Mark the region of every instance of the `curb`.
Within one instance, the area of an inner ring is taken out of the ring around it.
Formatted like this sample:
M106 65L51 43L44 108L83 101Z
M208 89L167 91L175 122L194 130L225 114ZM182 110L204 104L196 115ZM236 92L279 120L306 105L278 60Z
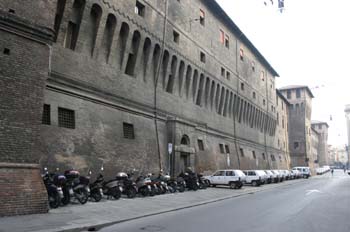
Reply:
M274 189L280 187L293 185L299 183L306 181L307 180L302 179L301 181L289 183L282 186L277 184L272 187L265 189L256 189L235 195L232 195L225 197L215 199L197 203L191 205L175 208L153 213L145 214L141 216L134 217L126 219L118 220L111 222L103 223L99 224L80 227L69 229L58 230L55 232L72 232L93 231L97 231L105 227L106 227L121 223L138 219L153 216L171 212L173 212L181 210L195 207L209 204L222 201L239 197L247 195L265 191L272 189Z

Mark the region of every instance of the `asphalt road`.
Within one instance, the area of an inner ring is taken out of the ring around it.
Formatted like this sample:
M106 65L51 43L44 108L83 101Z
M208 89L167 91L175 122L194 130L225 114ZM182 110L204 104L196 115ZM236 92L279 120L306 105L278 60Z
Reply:
M231 199L196 207L139 219L117 224L100 230L104 232L176 232L188 231L213 232L229 231L250 232L329 232L350 232L350 176L345 174L340 170L335 170L333 178L330 173L324 175L311 178L307 181L298 183L290 186L284 186Z

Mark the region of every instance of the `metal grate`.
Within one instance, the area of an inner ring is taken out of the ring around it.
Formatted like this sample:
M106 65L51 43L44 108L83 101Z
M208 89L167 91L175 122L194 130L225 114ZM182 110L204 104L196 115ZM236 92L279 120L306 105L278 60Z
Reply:
M130 139L134 139L135 137L134 133L134 129L133 124L125 123L123 123L123 128L124 138Z
M42 124L49 125L51 125L50 110L50 105L46 104L44 104L43 107L42 122Z
M58 126L61 127L73 129L75 129L75 112L72 110L58 107Z

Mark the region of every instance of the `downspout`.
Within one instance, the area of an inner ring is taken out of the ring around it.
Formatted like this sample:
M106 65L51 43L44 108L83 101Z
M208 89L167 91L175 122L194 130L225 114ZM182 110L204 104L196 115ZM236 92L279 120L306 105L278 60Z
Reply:
M163 169L162 158L160 151L159 137L158 130L158 123L157 116L158 118L157 109L157 86L160 73L160 69L164 53L165 43L166 30L167 22L168 1L169 0L165 0L165 6L164 21L162 37L161 52L159 60L157 67L156 75L154 85L154 118L155 130L157 146L157 149L159 161L159 170L161 170Z
M266 103L267 109L266 114L267 112L267 118L269 115L269 102L268 97L269 99L268 90L268 84L267 71L265 70L266 77L265 80L266 99ZM269 156L267 150L267 140L266 136L267 136L266 134L267 130L265 130L265 125L263 130L264 132L264 146L267 160L269 169L271 169L270 161L269 160Z
M235 112L233 113L233 117L234 135L234 143L237 156L238 165L238 169L242 169L240 167L240 160L238 148L237 142L236 129L236 121ZM236 86L237 98L235 99L238 99L239 91L239 79L238 62L238 39L241 37L242 33L241 34L236 40L236 66L237 78L237 82ZM236 107L235 103L234 106L235 107Z

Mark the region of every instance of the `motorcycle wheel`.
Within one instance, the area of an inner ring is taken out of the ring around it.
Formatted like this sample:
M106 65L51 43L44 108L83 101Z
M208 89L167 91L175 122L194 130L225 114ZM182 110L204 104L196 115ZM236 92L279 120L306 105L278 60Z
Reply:
M149 195L151 196L155 196L156 194L156 189L152 187L150 192Z
M88 199L88 192L85 190L87 189L81 188L77 190L76 190L75 194L74 194L77 199L78 200L80 204L84 204L87 203Z
M130 188L126 190L126 194L128 198L134 198L136 195L136 190L134 188Z
M141 196L145 197L149 195L149 193L148 188L144 187L143 186L140 190L139 188L139 194L140 192Z
M102 199L102 195L98 192L93 192L91 195L91 197L95 200L93 201L98 202Z
M182 193L183 191L184 193L185 189L184 184L183 186L182 184L178 186L178 191Z
M121 195L121 194L120 190L116 187L113 187L110 191L110 195L116 200L120 199Z
M59 192L53 192L49 194L48 197L49 204L50 208L54 209L59 207L60 203L60 197L58 193Z

